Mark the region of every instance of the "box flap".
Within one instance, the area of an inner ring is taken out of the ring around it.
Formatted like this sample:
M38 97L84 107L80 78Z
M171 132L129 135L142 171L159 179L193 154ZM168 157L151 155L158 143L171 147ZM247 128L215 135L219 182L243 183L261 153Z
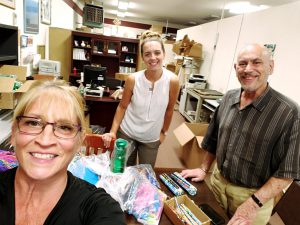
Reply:
M5 74L16 75L18 80L20 81L24 81L26 80L27 68L26 66L22 66L6 65L0 65L0 74Z
M14 83L16 79L15 78L7 77L0 77L0 93L4 93L13 92Z
M197 144L199 148L201 148L201 144L204 137L202 136L196 136Z
M184 145L194 138L195 135L193 133L189 128L186 123L183 123L173 131L175 135L176 138L182 147Z
M34 80L29 80L25 82L20 88L15 91L18 93L23 93L29 90L33 83L38 82Z
M208 123L186 123L186 124L191 131L193 132L194 136L204 136L206 132L208 127Z

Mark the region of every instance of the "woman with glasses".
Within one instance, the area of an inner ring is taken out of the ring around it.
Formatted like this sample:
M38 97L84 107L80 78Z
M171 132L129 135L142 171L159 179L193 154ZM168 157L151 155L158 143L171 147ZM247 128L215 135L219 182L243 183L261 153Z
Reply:
M72 175L67 169L68 165L82 144L85 135L84 102L77 90L69 86L64 81L48 81L34 85L21 99L14 112L11 143L14 147L19 166L0 174L0 225L19 225L23 224L48 225L70 224L75 225L91 224L104 225L116 225L125 224L124 214L116 201L102 189L94 186Z

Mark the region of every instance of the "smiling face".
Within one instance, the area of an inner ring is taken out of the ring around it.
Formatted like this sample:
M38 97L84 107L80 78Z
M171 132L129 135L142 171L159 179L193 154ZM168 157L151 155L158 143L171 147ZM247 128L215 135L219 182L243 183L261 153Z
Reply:
M241 85L245 92L254 92L259 95L266 89L268 77L272 74L274 65L273 60L270 59L270 55L267 49L258 45L254 44L255 45L249 45L242 50L238 56L237 62L235 65L236 74Z
M162 69L164 57L165 57L165 54L163 50L162 46L160 42L154 40L150 40L150 41L145 42L143 46L142 47L143 49L142 54L142 58L147 68L147 70L153 71L157 71Z
M59 176L66 176L66 173L68 165L76 153L80 148L82 142L83 134L79 131L74 138L68 139L61 139L56 137L53 132L53 125L46 125L43 131L39 134L31 135L33 134L27 134L20 132L15 121L13 126L12 139L12 143L15 147L16 156L19 162L19 171L31 179L36 180L44 180ZM43 121L52 123L57 122L61 122L69 124L74 124L78 125L79 121L74 112L74 108L65 99L61 98L59 94L55 97L43 93L24 111L23 116L35 117Z

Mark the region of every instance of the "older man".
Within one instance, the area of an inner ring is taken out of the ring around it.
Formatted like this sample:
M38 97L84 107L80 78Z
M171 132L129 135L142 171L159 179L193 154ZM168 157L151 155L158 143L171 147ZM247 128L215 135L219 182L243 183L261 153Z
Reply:
M202 144L207 153L199 169L183 170L181 174L186 178L191 177L193 181L200 181L204 179L215 157L217 163L211 178L212 189L217 199L231 218L229 224L255 224L259 225L268 223L274 204L274 198L295 179L300 179L300 110L298 105L287 97L271 88L268 82L268 77L273 73L274 63L268 49L258 44L251 44L246 46L239 52L235 66L237 77L241 85L240 89L228 91L214 115Z

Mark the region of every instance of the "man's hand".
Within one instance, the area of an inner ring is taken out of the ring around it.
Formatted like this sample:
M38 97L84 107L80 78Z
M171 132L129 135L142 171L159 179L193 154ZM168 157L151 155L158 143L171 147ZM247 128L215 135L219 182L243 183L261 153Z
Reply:
M192 169L184 170L179 174L185 178L191 178L191 181L198 182L203 181L206 175L206 172L203 170L199 168L195 168L197 169Z
M256 210L258 207L251 198L249 198L242 204L238 207L234 215L228 223L228 225L252 225L256 217L257 212Z

